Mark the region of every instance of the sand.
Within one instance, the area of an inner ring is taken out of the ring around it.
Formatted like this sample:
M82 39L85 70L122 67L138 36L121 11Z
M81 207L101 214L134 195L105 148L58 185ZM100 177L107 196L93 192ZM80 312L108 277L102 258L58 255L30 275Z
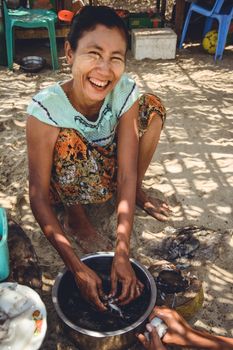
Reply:
M189 261L195 269L197 277L203 281L205 299L203 307L192 320L192 324L221 335L233 336L233 300L232 296L233 268L232 250L233 246L233 217L232 213L233 203L233 145L232 138L233 98L232 47L225 50L223 60L215 64L212 57L204 53L199 46L192 45L178 52L175 60L149 60L135 61L130 53L126 71L137 80L142 92L154 92L162 99L167 109L167 121L158 147L145 177L144 186L151 195L166 198L173 211L171 219L166 223L162 223L150 217L140 209L136 210L132 241L132 256L148 266L157 260L156 250L170 233L168 227L180 228L191 224L208 228L208 234L204 237L194 258ZM51 288L57 274L64 266L62 261L54 249L50 246L36 223L29 206L28 192L26 143L25 139L26 107L33 95L39 90L57 81L65 80L70 77L70 71L65 61L61 44L59 52L60 71L52 72L49 67L38 74L23 74L15 64L15 71L11 72L0 66L0 205L6 208L9 216L18 222L31 240L38 256L43 275L43 289L40 293L46 305L48 314L48 332L42 350L72 350L76 348L59 329L57 316L51 301ZM98 219L98 212L92 219L100 230L114 239L115 215L107 212L105 217Z

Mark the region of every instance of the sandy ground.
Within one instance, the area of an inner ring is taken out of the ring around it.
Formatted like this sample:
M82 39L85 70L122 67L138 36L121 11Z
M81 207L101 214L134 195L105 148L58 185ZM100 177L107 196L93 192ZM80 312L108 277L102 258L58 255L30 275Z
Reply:
M161 60L155 61L147 59L138 62L129 55L127 71L138 83L142 92L147 91L156 93L164 101L168 113L166 125L163 131L160 143L145 177L144 186L150 194L166 198L173 210L172 219L167 223L161 223L147 215L140 209L136 209L132 246L132 255L147 266L157 261L156 250L169 233L168 227L182 227L188 225L204 226L209 229L194 258L189 262L195 267L196 275L203 281L205 296L204 306L191 322L195 325L218 334L233 336L233 298L232 294L233 270L232 250L233 246L233 192L232 188L233 182L232 122L233 116L233 74L232 70L233 54L232 47L225 51L223 60L215 65L213 57L204 53L199 46L193 45L178 53L175 60ZM60 70L55 73L48 68L37 74L32 75L21 72L16 64L14 73L3 67L0 70L0 205L6 208L9 216L14 218L23 228L31 239L38 256L43 275L43 289L41 295L46 304L48 315L48 331L42 350L72 350L76 347L63 335L58 326L58 319L51 300L51 287L58 272L64 265L56 252L47 242L33 218L28 200L27 164L25 134L26 107L31 98L38 90L59 80L66 80L70 75L70 71L65 62L62 46L59 52ZM115 218L113 213L108 220L106 215L106 219L97 220L98 215L92 218L103 232L114 236ZM16 54L21 53L19 46Z

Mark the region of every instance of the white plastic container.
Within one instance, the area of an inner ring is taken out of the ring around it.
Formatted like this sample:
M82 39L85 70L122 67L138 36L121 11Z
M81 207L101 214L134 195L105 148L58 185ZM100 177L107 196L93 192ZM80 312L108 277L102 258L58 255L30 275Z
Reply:
M150 322L150 326L151 325L156 328L156 330L160 338L162 338L165 334L167 332L167 328L168 328L166 324L159 318L158 317L154 317ZM144 334L147 339L149 340L149 332L145 332Z
M140 60L146 58L155 59L174 59L176 54L177 35L172 29L168 28L146 28L142 29L132 29L131 46L133 55L135 59Z

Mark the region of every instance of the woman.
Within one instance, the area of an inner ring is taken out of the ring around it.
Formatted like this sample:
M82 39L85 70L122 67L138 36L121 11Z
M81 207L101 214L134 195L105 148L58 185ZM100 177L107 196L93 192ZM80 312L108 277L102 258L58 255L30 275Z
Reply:
M117 215L118 219L116 245L111 274L112 294L116 294L117 281L122 282L122 289L119 301L124 305L139 296L143 287L136 277L129 260L130 248L130 236L132 228L135 202L156 218L162 220L167 218L169 210L165 203L152 202L146 196L141 187L143 178L157 144L165 117L165 111L158 98L152 95L143 96L139 99L137 87L133 80L124 74L128 37L128 33L123 22L112 9L102 6L87 6L82 9L79 14L74 17L65 47L67 61L72 67L72 79L63 83L58 83L42 91L34 97L28 108L27 136L29 163L29 184L31 208L45 235L56 249L69 269L73 272L77 283L83 295L101 310L105 309L101 301L103 292L100 278L76 257L66 234L73 234L84 251L90 251L94 242L97 246L103 239L89 222L82 205L89 203L100 203L109 199L116 190L117 194ZM66 208L66 221L61 227L52 207L51 192L54 200L59 199ZM140 119L142 135L139 142L137 122L140 109Z

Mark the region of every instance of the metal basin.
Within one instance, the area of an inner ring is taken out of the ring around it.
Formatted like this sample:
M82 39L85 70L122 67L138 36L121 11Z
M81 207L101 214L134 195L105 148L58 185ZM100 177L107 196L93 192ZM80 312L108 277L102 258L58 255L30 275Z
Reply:
M38 56L26 56L21 59L20 64L21 69L28 73L35 73L40 71L44 67L46 63L46 59L42 57Z
M137 277L144 285L144 289L146 297L142 300L143 304L143 312L138 314L138 318L133 323L115 331L107 332L96 331L83 327L78 326L68 318L64 305L64 300L72 291L76 287L72 273L66 269L57 276L52 292L52 297L55 308L69 337L78 345L78 349L83 350L91 349L94 350L127 350L137 341L135 335L137 333L143 330L148 317L150 314L155 304L157 291L154 279L148 270L142 265L134 259L130 259L133 268ZM97 253L84 256L81 260L98 274L103 271L109 275L111 270L111 266L114 253L110 252L108 253ZM77 313L77 319L79 316L78 311Z

